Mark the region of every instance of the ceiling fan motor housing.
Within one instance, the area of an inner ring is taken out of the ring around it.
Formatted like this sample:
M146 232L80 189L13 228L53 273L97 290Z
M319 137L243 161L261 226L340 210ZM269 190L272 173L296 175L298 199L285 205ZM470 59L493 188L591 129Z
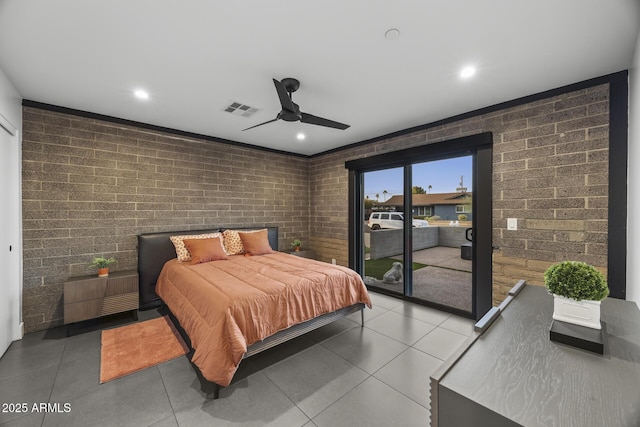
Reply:
M297 91L300 85L300 81L294 78L285 78L281 80L281 82L289 94L293 92Z
M294 112L289 111L284 109L279 113L278 118L289 122L297 121L301 120L302 116L298 105L299 104L293 103L294 106L296 111Z

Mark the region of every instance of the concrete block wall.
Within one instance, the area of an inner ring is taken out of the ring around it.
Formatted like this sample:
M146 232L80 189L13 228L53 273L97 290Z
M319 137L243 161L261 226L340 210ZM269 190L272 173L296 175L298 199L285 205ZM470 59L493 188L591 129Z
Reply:
M460 247L465 244L468 244L469 242L466 238L466 233L467 227L453 226L454 227L440 226L438 228L439 232L438 236L439 246L452 247Z
M377 231L371 231L369 237L370 259L379 259L392 256L401 255L404 251L404 238L402 229L384 229ZM444 242L440 242L439 238L442 227L433 226L427 227L413 228L412 247L414 251L430 248L437 246L450 246Z
M309 242L309 214L308 159L299 157L185 137L45 110L25 107L23 111L23 213L24 269L23 314L26 333L62 324L62 283L69 277L93 274L87 267L93 256L115 256L119 260L114 270L137 269L137 235L144 232L205 229L214 226L279 226L280 249L289 249L289 244L295 237Z
M554 262L567 259L587 261L605 271L607 263L609 85L604 84L493 112L352 148L314 157L310 164L310 187L312 196L311 223L311 238L339 240L346 249L348 242L348 197L346 161L483 132L493 132L493 260L494 305L503 300L509 288L522 277L534 284L541 284L543 271ZM518 231L507 231L505 220L510 217L518 218ZM317 247L316 251L323 254L323 247Z
M24 270L23 315L27 332L62 324L62 283L69 277L90 273L85 267L94 255L113 255L119 259L116 270L136 269L136 235L143 232L206 228L212 226L253 226L272 225L280 227L280 249L289 249L289 242L298 237L315 250L320 260L348 265L348 177L345 161L487 131L494 132L493 183L493 267L494 301L497 305L515 282L523 277L535 284L542 283L542 273L549 264L566 258L589 261L604 271L607 261L608 147L608 85L602 85L534 102L307 159L144 129L33 108L23 108L23 206ZM506 231L507 217L519 218L519 231Z

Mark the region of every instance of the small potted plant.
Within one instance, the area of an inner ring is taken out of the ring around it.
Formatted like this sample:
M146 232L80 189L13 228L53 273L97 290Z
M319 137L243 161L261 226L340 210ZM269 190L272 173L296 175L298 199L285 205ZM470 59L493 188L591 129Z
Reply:
M111 258L99 257L94 257L92 262L89 266L89 268L98 268L98 277L107 277L109 274L109 265L117 262L116 258L110 257Z
M600 302L609 295L609 290L605 276L592 265L577 261L563 261L548 268L544 274L545 287L554 297L554 306L553 319L595 329L601 329L600 318Z
M291 248L293 248L296 252L300 251L302 242L301 241L300 239L294 239L292 243L291 244Z

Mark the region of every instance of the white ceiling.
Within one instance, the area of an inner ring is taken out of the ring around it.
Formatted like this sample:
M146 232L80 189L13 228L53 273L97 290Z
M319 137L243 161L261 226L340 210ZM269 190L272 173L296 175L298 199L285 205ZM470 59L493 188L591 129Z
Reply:
M640 4L637 0L449 0L363 0L273 1L141 0L0 0L0 66L24 99L76 109L289 152L311 155L517 98L629 68L639 28ZM302 111L352 125L345 131L280 121L246 131L241 129L275 118L280 109L272 78L296 77L302 85L293 96ZM222 110L233 100L262 110L251 118L232 115ZM477 75L465 81L458 77L462 66L476 65ZM143 102L131 95L139 87L150 92L150 99ZM384 32L392 27L400 30L400 38L387 40ZM294 137L302 130L308 136L302 143Z

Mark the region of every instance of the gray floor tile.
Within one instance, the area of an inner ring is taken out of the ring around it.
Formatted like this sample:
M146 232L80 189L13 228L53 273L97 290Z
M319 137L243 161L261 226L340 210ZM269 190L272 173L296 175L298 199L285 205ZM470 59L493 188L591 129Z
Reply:
M101 385L98 389L69 400L71 411L65 414L50 413L45 415L43 426L47 427L56 426L72 427L99 426L147 426L170 416L173 412L158 369L153 367Z
M435 325L439 325L452 315L433 308L419 305L413 303L405 302L403 304L393 309L394 312L426 322Z
M0 381L0 403L26 403L30 414L34 403L48 402L49 398L55 379L58 368L59 367L55 365L34 370L30 370L24 374ZM26 416L24 412L0 412L0 424Z
M371 309L367 307L364 309L364 313L365 323L370 320L388 311L389 309L379 305L373 303ZM349 315L347 318L361 325L361 316L360 312Z
M308 417L312 418L368 377L367 373L330 351L318 345L264 370L265 375L273 381L277 387L299 407Z
M428 409L430 408L429 399L429 378L432 373L442 365L443 361L413 348L409 348L373 375L375 377L413 400Z
M179 427L175 415L172 414L172 415L164 419L152 424L147 427Z
M471 336L473 332L474 328L475 321L471 319L466 318L454 315L452 315L440 324L441 327L467 336Z
M66 328L60 327L51 329L33 332L25 335L21 340L15 341L12 343L7 351L10 351L22 348L27 348L39 345L45 343L49 343L66 339Z
M93 319L90 319L62 327L61 327L65 332L69 331L72 337L82 335L93 332L98 332L102 330L115 328L135 323L140 320L145 320L141 318L137 321L132 311L113 314ZM155 311L153 310L149 311L139 312L141 313L150 313Z
M320 344L350 362L371 374L375 372L405 350L408 346L365 327L366 328L355 328L326 341Z
M161 376L174 412L181 411L194 406L200 406L207 402L206 393L202 391L200 382L192 364L186 357L180 357L159 365L158 366Z
M131 317L119 317L89 325L70 337L66 337L66 328L59 328L33 333L14 343L0 360L0 402L50 403L71 404L71 413L0 414L0 424L10 426L85 426L136 425L162 427L212 425L275 425L279 426L366 425L428 425L428 376L473 332L473 321L372 292L374 310L365 309L365 327L361 328L359 312L353 315L242 361L231 386L221 390L221 400L207 400L196 371L185 356L102 385L99 381L101 327L110 328L133 322ZM141 320L161 316L155 309L139 316Z
M151 310L142 310L138 311L138 317L139 321L151 320L152 319L163 316L164 315L157 310L159 309L153 309Z
M405 427L416 426L425 427L429 422L429 414L428 410L375 378L372 376L313 419L314 423L319 427L364 426L378 427L401 426Z
M9 378L17 376L46 367L57 366L60 362L65 345L65 340L61 340L41 341L32 345L20 346L13 348L13 344L5 353L0 360L0 381Z
M437 326L428 323L390 311L366 323L366 327L381 333L405 344L410 345L416 342L427 334Z
M316 341L312 340L307 334L301 336L273 347L267 350L245 359L241 362L240 367L234 376L234 381L248 376L256 372L256 370L263 369L298 353L312 346L316 345ZM251 363L256 369L246 369L251 367Z
M413 347L437 358L442 360L446 360L466 341L468 337L453 331L441 328L436 328L431 332L415 344Z
M339 334L356 327L361 327L360 314L358 313L353 318L350 316L331 323L308 333L306 336L317 343L333 337L339 335ZM353 320L357 318L357 322Z
M176 413L176 417L180 427L212 426L301 426L308 422L309 418L286 397L264 374L260 372L248 378L221 391L221 398L217 400L212 400L205 403Z
M96 355L91 354L81 359L75 359L60 364L51 396L52 401L63 402L90 392L100 387L100 358L99 353Z
M370 298L374 307L378 306L386 309L391 310L403 304L403 301L397 298L373 292L369 292Z
M0 424L4 427L28 427L41 426L45 414L42 412L30 412L29 414L5 423L2 422L3 417L0 417Z
M62 358L62 363L68 362L89 357L99 358L101 349L101 332L103 331L97 330L72 336L65 339L65 346Z

